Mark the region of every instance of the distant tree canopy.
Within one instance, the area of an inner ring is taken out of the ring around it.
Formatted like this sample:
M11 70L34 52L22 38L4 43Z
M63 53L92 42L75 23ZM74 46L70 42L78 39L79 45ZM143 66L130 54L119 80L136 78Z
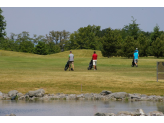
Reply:
M6 25L6 21L4 19L4 15L3 17L2 13L3 12L0 7L0 37L1 39L5 37L3 36L6 36L6 31L5 33Z
M53 30L44 36L42 35L37 36L35 33L32 38L31 36L30 38L29 32L23 31L22 33L18 34L11 33L10 37L5 37L6 35L5 28L6 30L6 21L5 21L3 16L2 15L2 11L0 8L0 49L15 51L20 52L25 52L38 54L43 55L51 54L73 49L88 49L99 50L101 51L103 56L105 57L118 56L129 57L127 58L133 57L134 50L137 48L139 49L139 55L143 57L144 56L156 56L157 58L162 57L164 57L164 32L159 30L160 29L158 25L154 26L153 32L146 32L142 31L139 27L139 24L136 23L136 18L135 20L132 16L132 23L126 25L121 29L111 29L110 27L100 30L100 26L93 25L89 25L86 27L82 27L72 33L69 32L65 30L61 31L55 31Z

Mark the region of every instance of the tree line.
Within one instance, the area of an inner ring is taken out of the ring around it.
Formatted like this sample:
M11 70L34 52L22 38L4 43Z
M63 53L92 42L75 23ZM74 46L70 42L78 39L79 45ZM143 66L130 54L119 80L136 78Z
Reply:
M50 31L49 34L44 35L46 36L41 35L37 36L38 35L33 35L32 39L29 34L29 32L23 31L22 33L18 34L11 33L10 37L7 37L5 32L6 26L6 21L5 21L3 16L2 15L2 11L0 8L0 49L8 50L12 51L23 52L33 53L43 55L51 54L74 49L88 49L99 50L101 51L103 56L105 57L118 56L128 57L128 58L132 57L133 51L134 53L135 48L139 48L139 54L141 57L148 56L164 57L164 31L160 31L160 29L158 25L154 26L153 32L146 32L142 31L139 27L139 24L137 24L135 19L132 16L132 21L130 24L126 25L121 29L116 29L108 28L100 30L101 26L89 25L86 27L82 27L73 33L69 33L71 32L65 30L61 31Z

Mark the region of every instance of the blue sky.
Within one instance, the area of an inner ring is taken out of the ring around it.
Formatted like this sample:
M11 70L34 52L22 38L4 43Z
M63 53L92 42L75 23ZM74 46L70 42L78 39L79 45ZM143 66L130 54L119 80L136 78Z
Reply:
M40 35L45 35L49 33L49 31L60 31L64 30L68 31L72 33L77 30L81 27L85 27L91 25L101 26L101 29L104 29L110 27L113 29L120 29L132 22L132 15L136 20L137 24L141 24L139 26L141 30L151 32L157 23L160 28L160 30L164 30L164 17L163 15L164 11L164 7L150 7L154 5L157 6L157 5L152 3L146 7L139 6L141 5L147 5L147 2L143 4L138 3L129 5L125 3L122 4L122 7L115 7L115 5L121 6L120 4L114 3L111 5L109 1L105 3L101 4L95 2L96 4L92 4L92 2L88 2L88 4L82 3L80 4L81 1L76 5L70 3L64 7L59 7L66 4L58 3L57 5L53 2L48 4L44 4L44 2L40 4L32 4L30 0L27 5L25 3L21 4L16 4L15 2L12 6L12 2L9 4L5 3L1 8L3 10L3 14L7 23L6 31L8 37L12 33L18 34L24 31L28 31L31 37L35 34ZM74 6L78 6L81 5L84 7L71 7ZM128 7L136 5L140 7ZM85 7L86 4L92 7ZM23 7L26 5L29 7ZM36 7L31 7L31 5L34 6ZM83 0L86 2L88 1ZM100 7L103 6L105 7Z

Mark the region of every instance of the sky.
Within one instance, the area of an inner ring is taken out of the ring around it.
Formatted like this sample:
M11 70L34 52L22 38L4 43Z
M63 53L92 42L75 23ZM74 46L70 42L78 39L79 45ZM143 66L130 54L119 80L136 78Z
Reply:
M93 1L87 2L86 0L82 1L81 0L77 3L74 1L71 3L72 0L67 4L68 1L62 1L57 3L47 0L46 2L41 0L41 3L35 2L29 2L25 0L26 2L22 3L18 0L14 0L16 3L11 3L13 2L8 0L0 6L3 12L2 15L4 16L7 23L6 30L8 38L11 33L18 34L24 31L29 32L31 38L35 34L39 36L40 35L44 36L53 30L56 31L61 31L65 30L72 33L82 27L86 27L89 25L93 25L100 26L101 30L109 27L113 29L122 29L125 25L129 25L129 23L132 23L132 15L136 19L136 23L139 24L139 28L144 31L152 32L154 27L157 25L164 31L164 7L160 7L162 3L155 4L150 0L149 5L147 0L145 3L140 0L136 3L126 4L126 1L129 2L128 0L124 0L124 2L117 0L113 3L113 2L101 0L102 3L95 1L93 5ZM76 4L72 4L73 2Z

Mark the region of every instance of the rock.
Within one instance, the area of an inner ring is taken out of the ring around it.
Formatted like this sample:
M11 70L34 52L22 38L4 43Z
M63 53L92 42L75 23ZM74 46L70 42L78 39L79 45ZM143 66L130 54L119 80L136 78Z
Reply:
M21 93L17 93L18 98L19 97L23 96L23 94Z
M35 91L30 91L26 94L30 96L28 97L34 97L32 96L39 97L43 97L45 93L44 89L39 89Z
M141 94L129 94L130 98L133 99L140 99L141 98Z
M11 114L8 115L8 114L5 116L16 116L16 115L11 113Z
M142 109L138 109L134 112L137 112L135 113L141 116L145 116L145 114L143 110Z
M16 96L12 96L11 99L12 100L16 100L17 96L16 94Z
M106 116L105 113L97 113L93 116Z
M22 96L18 97L18 100L24 100L25 98L25 96Z
M107 95L113 93L110 91L103 90L100 94L103 95Z
M11 97L16 96L18 92L17 90L13 90L9 92L8 91L8 96Z
M93 94L87 93L88 94L84 94L84 98L89 100L89 99L93 98Z
M132 116L132 113L128 111L121 111L117 113L116 116Z
M10 95L3 93L3 95L2 99L4 100L8 100L9 99L10 100L12 98L8 96Z
M122 99L130 96L129 95L129 94L125 92L118 92L114 93L108 95L117 99Z
M109 116L117 116L113 113L107 113L104 115Z
M149 116L164 116L164 114L162 112L158 111L151 111L153 112L149 112L148 115Z
M76 99L76 94L71 94L67 96L66 95L66 100L72 100Z
M49 96L48 95L44 95L42 98L42 100L49 100Z
M0 93L0 99L4 98L3 97L3 93L1 91Z

